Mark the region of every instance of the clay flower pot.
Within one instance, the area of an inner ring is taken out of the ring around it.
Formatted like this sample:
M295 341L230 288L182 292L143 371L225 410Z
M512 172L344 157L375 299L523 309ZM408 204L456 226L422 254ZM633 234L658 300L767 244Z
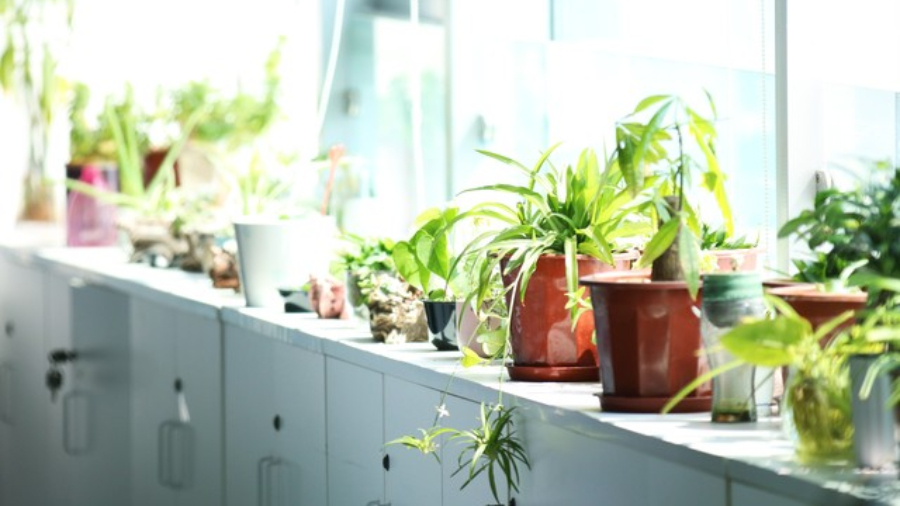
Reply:
M856 311L862 310L865 306L868 294L862 292L852 293L839 293L819 291L814 284L797 284L792 286L786 286L768 289L768 293L782 298L802 317L808 320L815 329L826 322L849 310ZM839 327L822 341L824 346L831 337L853 324L852 318Z
M511 289L507 295L507 302L510 308L510 342L513 364L507 368L511 379L519 381L597 381L599 375L597 350L592 341L594 323L589 314L583 314L573 332L566 297L565 257L561 255L544 255L539 259L524 296L524 303L517 290L513 300ZM590 257L578 256L579 275L587 275L616 269L629 270L636 254L623 254L616 257L616 266L610 266ZM503 281L506 286L511 286L515 281L518 270L506 273L506 262L502 261Z
M710 254L716 259L717 271L724 272L749 271L756 271L759 265L758 259L763 253L762 248L746 248L748 249L718 250L710 250L706 252Z
M582 278L580 283L590 287L596 328L603 389L601 404L603 411L636 412L659 412L670 398L707 369L706 359L698 352L702 347L699 316L693 308L701 306L701 299L691 300L685 282L649 282L649 271L623 273L604 273ZM711 403L711 387L707 384L691 394L674 408L672 412L692 412L709 411Z

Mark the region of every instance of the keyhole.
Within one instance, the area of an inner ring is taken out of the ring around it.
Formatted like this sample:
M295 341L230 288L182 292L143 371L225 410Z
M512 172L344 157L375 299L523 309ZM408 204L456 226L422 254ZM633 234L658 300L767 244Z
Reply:
M390 469L390 458L389 454L385 454L382 461L383 467L385 471L389 471Z
M51 401L55 402L58 393L63 384L63 375L61 371L55 367L53 367L46 373L46 385L51 394Z
M280 431L282 424L282 420L279 414L274 417L273 424L274 428L276 431Z
M181 378L177 378L174 382L174 389L176 393L181 393L183 388L183 384Z
M4 331L7 337L13 337L13 334L15 330L15 327L12 321L7 321L4 326Z

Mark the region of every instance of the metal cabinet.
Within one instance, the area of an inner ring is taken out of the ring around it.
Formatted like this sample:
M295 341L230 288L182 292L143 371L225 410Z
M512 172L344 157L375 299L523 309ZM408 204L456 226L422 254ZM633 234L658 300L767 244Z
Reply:
M43 275L38 269L9 259L0 258L0 318L2 325L0 343L0 453L0 502L13 506L39 504L47 504L48 478L46 471L49 397L43 387L43 375L46 362L45 355L43 309Z
M225 390L227 394L225 405L226 449L226 501L229 506L259 506L326 505L327 483L325 451L325 360L322 355L228 324L225 328Z
M444 445L440 444L437 455L425 455L418 451L399 445L386 446L384 451L389 463L385 472L385 489L387 502L394 506L440 505L442 501L442 480L441 463L437 460ZM419 430L432 426L438 413L437 408L441 403L441 392L385 375L384 382L384 425L386 442L405 435L420 434Z
M120 292L47 272L44 280L46 289L43 312L46 317L46 349L41 351L41 368L27 379L36 392L36 398L44 407L46 426L41 427L46 445L46 461L39 473L40 480L48 485L46 502L25 504L117 506L130 503L129 397L130 393L129 324L129 299ZM57 388L50 388L49 374L57 374Z
M215 313L203 314L160 304L134 296L131 300L131 357L132 369L131 422L131 441L132 505L163 506L168 505L215 506L223 504L223 480L224 466L222 406L222 361L221 328Z
M384 398L383 374L329 357L326 361L328 441L328 504L335 506L378 506L386 504L385 497L384 468L390 463L385 461L383 444L384 440L383 402Z

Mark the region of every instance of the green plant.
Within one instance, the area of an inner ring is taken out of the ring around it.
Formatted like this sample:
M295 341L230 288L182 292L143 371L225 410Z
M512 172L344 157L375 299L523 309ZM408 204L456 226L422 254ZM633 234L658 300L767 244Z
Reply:
M519 466L531 467L529 459L522 443L517 436L514 425L514 415L515 407L506 407L501 404L489 405L481 403L479 425L473 429L462 430L440 425L440 419L444 416L449 416L443 404L439 407L434 424L428 429L420 429L421 437L411 436L404 436L386 443L386 446L398 444L432 455L440 462L438 451L438 441L441 435L464 446L458 457L457 467L452 476L465 472L467 477L460 489L464 489L482 474L487 473L488 483L494 500L501 505L498 474L502 475L506 498L519 491L520 473Z
M450 230L459 214L458 207L449 207L445 209L431 208L417 216L416 223L419 227L409 240L399 242L395 245L392 255L397 271L408 283L421 291L427 299L435 301L453 300L456 289L456 277L451 269L455 259L451 246Z
M102 121L103 115L97 125L92 126L86 115L90 101L90 90L85 83L73 83L73 95L69 112L69 117L71 125L70 136L70 159L72 163L79 164L112 161L115 157L115 145L108 127L108 122Z
M491 191L514 197L515 203L510 205L497 201L484 202L459 215L455 221L467 219L491 219L501 224L499 228L481 233L462 251L452 269L457 269L459 262L470 254L483 259L472 274L474 288L467 298L475 301L476 307L481 307L485 301L496 297L496 277L503 261L507 273L517 272L515 282L509 289L513 290L513 297L523 298L538 260L542 255L560 254L566 257L566 290L571 298L580 298L584 290L578 288L577 254L589 255L611 265L617 240L649 232L649 224L632 220L629 214L632 197L621 186L621 174L613 163L601 165L592 149L583 150L574 166L556 167L548 161L558 144L548 148L531 168L504 156L486 151L480 153L519 170L527 178L524 184L496 184L465 190L469 192ZM580 308L573 305L571 309L572 322L576 322Z
M883 348L882 336L872 329L880 324L877 315L867 322L840 333L823 347L820 342L854 315L849 311L827 322L814 331L811 324L795 312L787 303L775 297L768 297L769 301L778 312L773 318L748 321L721 336L722 346L734 356L735 360L700 376L672 398L662 411L667 412L689 393L717 375L744 364L768 367L790 367L790 377L785 387L786 403L798 435L797 455L802 461L839 460L851 458L853 428L850 410L850 395L847 357L855 353L870 353Z
M726 235L733 235L733 220L724 185L725 177L718 163L715 145L717 134L715 126L716 110L711 96L707 93L708 104L712 114L712 119L704 117L677 95L654 95L641 100L631 114L616 125L616 149L613 157L632 196L641 201L639 210L649 215L658 228L647 243L643 254L637 264L639 268L652 265L651 279L657 281L686 281L690 294L695 297L699 289L700 271L699 236L701 232L698 214L688 200L688 192L696 188L705 189L712 194L722 214ZM694 141L686 147L686 140ZM638 119L643 117L649 118L643 122ZM692 153L702 155L702 160Z
M369 302L369 295L373 288L373 276L378 273L397 273L392 255L396 243L390 238L365 238L354 234L344 233L343 238L344 245L338 253L337 258L333 265L333 271L350 273L351 277L348 288L354 306L361 305L367 306ZM352 286L355 280L356 286ZM358 300L353 299L358 296Z
M52 210L47 215L48 202L52 202L51 184L45 173L47 156L51 139L50 132L56 110L68 86L65 80L58 74L59 64L57 52L65 46L67 37L71 30L74 8L74 0L0 0L0 89L9 94L18 91L23 99L29 123L28 170L25 182L25 218L52 219Z
M184 128L195 113L202 111L192 131L191 139L208 145L216 144L221 145L228 152L251 144L268 130L278 117L279 109L277 101L281 80L279 72L282 48L284 43L283 37L269 55L265 64L265 75L262 97L239 90L233 97L224 97L207 81L193 81L172 93L172 113L176 121Z
M168 151L157 172L148 184L144 185L144 150L137 123L137 114L129 97L129 91L123 104L116 105L112 100L107 100L104 111L104 116L110 127L115 146L119 173L120 191L116 192L100 189L77 180L66 180L66 184L69 188L121 207L132 209L142 216L155 217L163 217L175 214L175 201L173 191L175 187L174 165L188 139L191 129L199 118L199 112L188 122L182 136Z
M701 241L700 246L702 251L713 250L727 250L750 249L755 248L758 244L758 238L754 240L750 240L745 236L734 238L729 235L726 229L722 228L713 229L710 225L703 223L701 226Z

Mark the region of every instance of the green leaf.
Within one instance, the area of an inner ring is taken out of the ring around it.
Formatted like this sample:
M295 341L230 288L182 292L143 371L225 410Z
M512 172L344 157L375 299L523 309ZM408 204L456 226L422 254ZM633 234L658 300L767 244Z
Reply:
M661 101L671 99L671 95L653 95L643 99L634 109L633 114L638 113L648 108Z
M676 219L668 219L659 229L646 245L644 252L637 265L638 268L644 268L650 266L654 260L660 256L673 244L677 237L680 226L680 221Z
M702 385L710 381L717 376L735 368L745 365L744 361L735 360L707 372L699 376L683 388L670 399L661 410L661 414L667 414L688 395Z
M678 249L679 259L691 298L695 301L699 291L700 279L700 254L698 242L692 231L687 227L682 227L678 236Z
M768 367L775 367L788 365L792 363L794 358L794 348L801 345L812 333L812 328L806 320L781 316L771 320L762 320L749 322L734 328L720 337L722 345L737 358L751 364Z
M11 32L8 37L6 47L0 58L0 86L4 91L8 92L12 91L13 85L13 78L15 67L15 49Z

